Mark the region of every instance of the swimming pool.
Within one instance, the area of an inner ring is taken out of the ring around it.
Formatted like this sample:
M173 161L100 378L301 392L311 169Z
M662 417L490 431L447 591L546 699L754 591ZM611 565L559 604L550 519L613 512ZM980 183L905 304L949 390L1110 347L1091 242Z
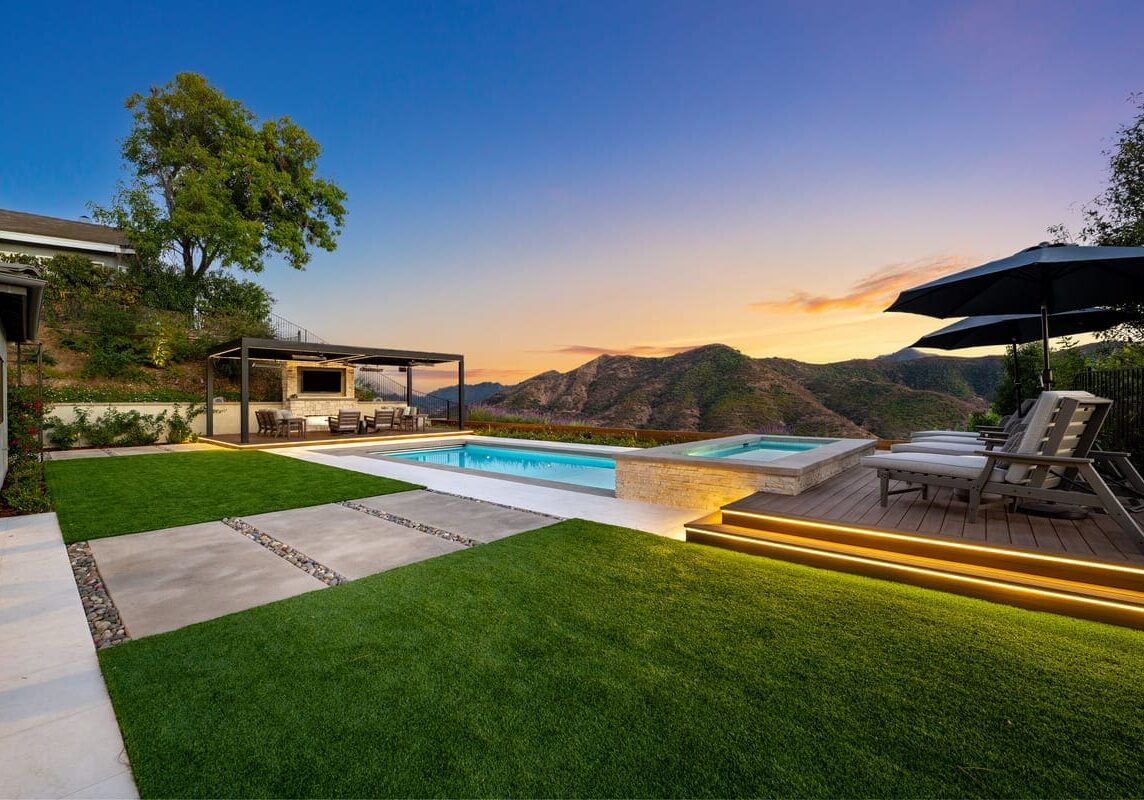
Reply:
M709 458L723 458L757 462L770 462L795 454L814 450L835 440L804 441L787 437L783 439L761 439L741 442L731 445L696 447L687 451L685 455Z
M512 447L492 446L467 443L462 445L397 451L378 451L377 455L425 464L495 473L516 477L570 484L591 488L615 490L615 462L613 458Z

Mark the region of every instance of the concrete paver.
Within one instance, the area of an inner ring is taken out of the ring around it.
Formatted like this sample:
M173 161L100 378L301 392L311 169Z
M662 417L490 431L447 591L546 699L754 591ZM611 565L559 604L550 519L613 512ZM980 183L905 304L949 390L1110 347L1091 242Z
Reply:
M44 451L44 461L60 461L103 457L184 452L221 449L214 445L202 443L183 443L179 444L163 444L110 448L104 449L86 448L70 450L58 450Z
M212 522L109 538L90 540L89 544L106 587L131 638L137 638L174 629L325 587L326 585L222 523Z
M44 461L59 461L94 458L103 458L110 457L109 453L101 449L78 449L74 450L44 451Z
M456 496L418 490L366 498L356 501L362 505L386 512L483 542L488 542L518 533L552 524L557 521L550 517Z
M0 520L0 664L0 798L49 798L102 796L137 797L120 733L101 675L83 609L55 514L41 514Z
M164 446L154 445L141 445L137 446L111 447L104 450L112 456L136 455L151 454L160 454L170 452Z
M335 504L330 504L242 517L243 521L289 545L314 560L351 579L355 579L465 548L461 544Z

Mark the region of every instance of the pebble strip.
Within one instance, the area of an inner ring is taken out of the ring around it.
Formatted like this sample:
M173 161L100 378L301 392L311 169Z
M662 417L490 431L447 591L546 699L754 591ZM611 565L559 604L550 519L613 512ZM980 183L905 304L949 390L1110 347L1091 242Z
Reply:
M92 638L96 648L105 648L131 639L115 606L106 590L88 543L84 541L68 545L67 551Z
M369 507L353 501L340 501L339 504L350 509L392 522L412 529L469 547L473 547L482 543L478 541L443 529L416 522L403 517Z
M504 509L522 512L563 522L566 518L561 517L520 507L488 501L448 492L426 488L422 490L430 493L439 494L444 496L455 497Z
M329 586L347 583L350 579L258 529L254 526L238 518L226 518L221 521L228 526Z

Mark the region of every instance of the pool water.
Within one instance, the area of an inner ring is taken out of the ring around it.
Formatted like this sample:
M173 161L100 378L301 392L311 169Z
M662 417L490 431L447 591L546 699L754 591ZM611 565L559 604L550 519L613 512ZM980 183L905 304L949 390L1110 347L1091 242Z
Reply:
M773 461L794 454L816 449L829 442L825 441L811 442L790 440L790 441L764 439L708 449L699 448L689 451L687 455L711 458L721 458L755 462L764 462Z
M465 444L457 446L415 450L380 452L375 454L416 462L496 473L518 477L574 484L586 487L615 490L615 461L609 458L506 447Z

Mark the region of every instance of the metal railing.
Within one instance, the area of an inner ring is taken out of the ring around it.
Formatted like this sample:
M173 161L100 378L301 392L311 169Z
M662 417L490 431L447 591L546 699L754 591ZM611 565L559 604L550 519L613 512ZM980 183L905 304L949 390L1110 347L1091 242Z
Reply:
M376 399L388 402L406 403L406 385L382 373L358 369L356 373L355 386L368 389L374 393ZM432 420L457 422L459 406L454 402L442 397L414 390L412 404L420 414L425 414Z
M1105 449L1129 452L1138 459L1144 456L1144 366L1114 369L1088 369L1080 373L1074 381L1074 388L1114 401L1101 435L1101 444Z
M324 344L328 342L307 329L274 313L270 313L268 317L267 322L272 338L285 341L293 341L305 343L319 343Z

